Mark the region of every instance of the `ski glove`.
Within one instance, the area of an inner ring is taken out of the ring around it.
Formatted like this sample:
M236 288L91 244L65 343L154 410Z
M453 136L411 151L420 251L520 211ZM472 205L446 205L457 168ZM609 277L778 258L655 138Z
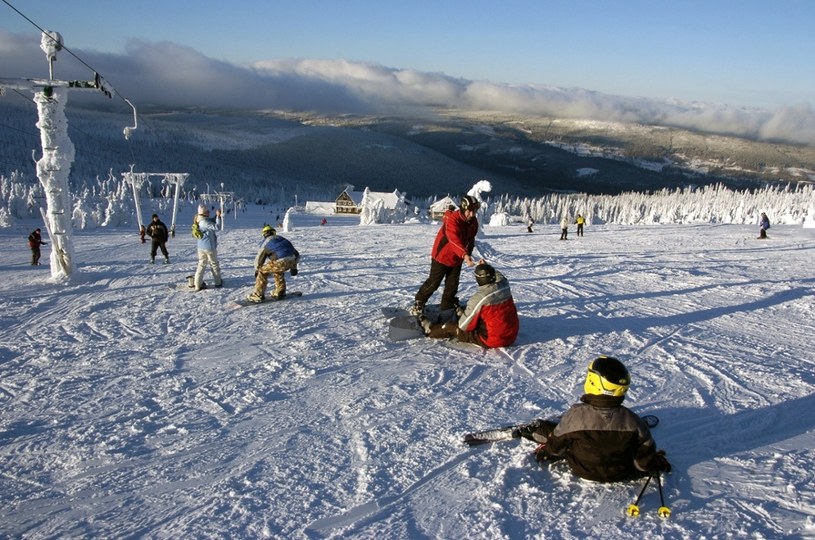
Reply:
M298 269L295 267L290 270L290 275L293 276L297 276L298 274Z
M537 462L542 465L559 461L565 458L558 456L552 455L546 451L546 443L542 443L532 452Z
M666 454L664 450L659 450L650 461L648 469L648 472L652 474L657 474L661 472L670 473L672 469L671 465L666 458Z

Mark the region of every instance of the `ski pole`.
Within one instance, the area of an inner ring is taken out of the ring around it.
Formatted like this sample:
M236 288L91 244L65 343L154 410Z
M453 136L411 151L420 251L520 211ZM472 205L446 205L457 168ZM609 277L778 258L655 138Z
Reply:
M652 476L648 476L634 503L629 505L626 511L626 514L631 517L635 517L639 515L640 511L638 505L645 491L651 480Z
M659 471L656 475L656 478L659 490L660 500L660 507L658 510L658 515L662 518L668 518L671 514L671 510L666 506L665 506L663 493L662 484Z

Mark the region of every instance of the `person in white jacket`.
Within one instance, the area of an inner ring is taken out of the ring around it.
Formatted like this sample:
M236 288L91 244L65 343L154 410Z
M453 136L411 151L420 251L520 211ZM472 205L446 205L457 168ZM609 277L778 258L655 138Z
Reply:
M200 204L198 213L195 218L199 228L204 236L197 241L198 263L194 278L194 286L196 291L208 288L203 280L204 271L208 265L212 273L215 288L222 287L221 272L218 259L217 250L216 220L209 217L210 213L208 208ZM220 219L220 211L216 209L216 218Z
M560 240L567 240L568 230L569 221L566 215L562 219L560 224L561 228L561 235Z

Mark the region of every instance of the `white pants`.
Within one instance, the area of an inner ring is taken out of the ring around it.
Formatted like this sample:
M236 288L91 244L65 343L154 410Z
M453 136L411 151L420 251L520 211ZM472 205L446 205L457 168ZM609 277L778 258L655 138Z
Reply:
M221 285L221 273L216 250L211 251L198 249L198 264L194 279L194 284L196 288L200 288L202 285L204 272L206 267L209 266L213 275L214 285L216 287Z

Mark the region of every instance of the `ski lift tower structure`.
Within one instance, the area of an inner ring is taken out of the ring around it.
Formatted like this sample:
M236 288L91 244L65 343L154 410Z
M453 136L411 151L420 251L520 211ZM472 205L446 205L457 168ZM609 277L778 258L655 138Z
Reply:
M140 232L144 230L144 224L141 210L139 192L144 184L152 177L162 177L165 183L175 186L172 219L170 230L171 237L175 237L175 233L179 198L181 188L189 177L189 173L157 173L147 172L137 173L133 171L135 165L131 165L131 170L122 174L123 180L132 186L133 194L139 229Z
M38 178L45 192L47 208L40 210L52 243L50 262L52 278L56 281L67 281L76 269L72 236L72 202L69 184L70 169L75 157L75 148L67 133L67 119L65 113L68 91L97 91L112 99L114 91L97 72L91 81L55 80L53 65L57 58L57 53L63 49L63 38L58 32L46 30L42 33L40 47L45 54L49 65L49 79L14 79L0 78L0 96L8 89L33 92L38 111L38 121L36 125L39 129L41 138L42 156L38 161L33 154ZM131 131L137 128L137 124L124 129L125 139L129 138ZM136 110L129 100L124 99L133 109L135 122Z
M219 202L221 217L220 224L221 230L224 230L225 226L225 204L234 202L234 192L219 191L221 192L208 193L208 192L200 195L200 199L207 204L214 202ZM237 212L234 212L236 220L237 218ZM223 190L223 184L221 184L222 188Z

